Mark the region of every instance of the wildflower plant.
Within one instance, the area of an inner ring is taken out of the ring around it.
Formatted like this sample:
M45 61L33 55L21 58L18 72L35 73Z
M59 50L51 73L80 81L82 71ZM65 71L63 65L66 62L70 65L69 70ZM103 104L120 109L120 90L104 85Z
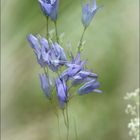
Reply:
M58 12L59 4L59 0L38 0L39 4L41 8L42 12L46 19L46 34L45 36L29 34L27 38L35 54L38 63L43 70L44 72L39 74L40 82L41 87L48 100L52 103L53 103L54 99L57 99L59 104L59 108L63 111L64 119L65 124L67 129L67 138L68 140L69 130L69 126L68 105L69 101L76 95L81 95L88 94L93 92L97 93L101 93L102 91L98 88L100 88L100 84L98 81L98 75L91 71L87 69L86 61L81 59L82 51L83 38L86 30L89 26L96 12L101 8L96 5L96 0L92 0L91 4L89 1L85 4L84 5L83 0L81 0L82 6L82 16L83 32L80 39L78 46L76 47L77 53L75 54L71 51L68 53L66 53L60 42L60 36L58 35L57 26ZM54 40L49 32L49 26L48 21L50 20L54 23L55 33L55 40ZM79 88L78 88L76 93L71 93L71 88L77 86L77 84ZM58 113L56 113L58 120ZM55 77L53 76L51 75L55 75Z
M125 94L127 95L123 98L128 101L127 108L126 106L125 112L131 116L130 122L128 123L129 133L129 134L132 138L132 140L139 140L140 125L139 112L139 104L140 106L139 101L139 93L140 93L139 89L137 89L133 92Z

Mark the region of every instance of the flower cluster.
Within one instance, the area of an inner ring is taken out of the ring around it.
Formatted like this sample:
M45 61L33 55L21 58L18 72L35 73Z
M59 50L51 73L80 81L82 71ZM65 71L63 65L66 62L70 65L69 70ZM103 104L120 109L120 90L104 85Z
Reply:
M131 93L127 93L125 97L124 98L124 99L129 101L129 104L127 106L125 111L126 113L131 115L133 117L129 120L131 121L128 123L129 132L129 135L132 136L132 140L139 140L140 123L138 122L140 121L139 118L139 89L136 89L135 91Z
M54 88L56 91L58 100L61 108L65 108L65 106L71 98L73 96L77 94L82 95L87 94L92 92L101 93L101 90L99 90L100 84L97 79L98 79L98 75L87 69L86 62L87 61L82 60L81 57L81 50L80 50L83 39L83 37L85 30L84 31L80 40L80 43L78 47L78 50L75 56L71 52L71 56L69 60L67 56L67 55L59 42L59 37L57 31L57 27L56 23L58 15L58 12L59 0L39 0L39 3L41 7L41 9L43 13L47 18L47 31L46 36L48 37L43 37L39 35L33 35L31 34L27 37L30 44L36 56L37 61L38 63L44 71L44 73L39 74L40 81L41 85L41 87L46 96L49 100L52 100L54 96L53 94ZM99 7L96 6L96 2L97 1L93 0L92 8L90 8L90 4L88 2L85 6L82 1L82 20L83 26L87 28L92 20L94 15L98 11ZM55 23L56 39L57 40L53 41L52 40L49 35L48 28L48 20L49 18ZM79 87L76 94L74 94L70 93L70 89L75 86L76 86L79 85L78 88ZM50 72L54 73L56 76L52 78L50 74Z

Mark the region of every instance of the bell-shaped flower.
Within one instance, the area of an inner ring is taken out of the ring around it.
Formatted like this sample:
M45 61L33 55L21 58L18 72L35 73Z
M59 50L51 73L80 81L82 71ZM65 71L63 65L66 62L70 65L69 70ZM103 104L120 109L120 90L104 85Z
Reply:
M48 66L52 71L56 72L59 68L59 67L63 65L67 62L66 60L66 56L64 50L58 43L54 43L52 42L49 44L47 40L43 37L37 37L30 34L28 37L28 41L30 42L31 46L33 49L37 57L37 60L39 64L40 64L42 68L43 67L47 65L48 65Z
M50 17L52 21L55 21L57 19L58 11L59 0L39 0L39 1L41 8L42 12L43 10L44 15Z
M88 26L91 22L93 18L96 13L96 12L101 8L96 5L96 0L92 0L92 2L90 1L85 4L84 5L83 0L81 0L82 2L82 22L84 26L84 27L88 27Z
M95 80L97 79L94 79L90 81L85 83L83 86L79 88L78 93L80 95L87 94L91 92L94 92L101 93L101 90L97 89L100 87L100 83Z
M59 102L61 107L64 108L65 103L68 101L68 92L65 80L63 79L58 78L58 80L57 78L55 82L56 86L56 89Z
M45 74L41 74L39 75L40 79L41 87L43 91L49 100L50 98L51 100L51 93L52 87L52 83L49 77Z
M97 74L93 73L89 71L81 70L83 71L81 71L76 75L72 77L72 85L75 86L79 84L83 84L82 83L90 81L94 79L97 79Z
M50 16L52 6L50 2L47 0L39 0L39 2L41 9L45 16Z
M29 34L27 38L28 40L31 45L31 46L33 49L36 55L38 63L42 66L40 67L44 67L46 65L43 60L42 55L42 53L41 48L42 50L41 45L42 44L44 44L44 49L48 50L46 49L48 49L47 45L47 41L45 45L45 42L43 42L44 38L41 38L41 43L40 41L37 37L31 34L30 35Z
M82 70L84 63L81 63L81 65L78 65L74 64L70 66L72 67L69 67L66 71L69 77L73 77L74 76L81 70Z
M49 1L54 1L52 3L51 14L50 12L50 17L52 21L56 21L57 19L58 14L59 0L51 0Z

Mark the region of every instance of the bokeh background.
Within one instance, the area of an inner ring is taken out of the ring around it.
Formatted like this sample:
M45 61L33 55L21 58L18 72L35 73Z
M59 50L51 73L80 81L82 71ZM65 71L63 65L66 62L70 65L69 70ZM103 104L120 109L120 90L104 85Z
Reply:
M88 29L85 35L86 44L82 55L84 59L88 59L88 65L94 72L99 74L99 80L101 83L101 89L103 90L103 94L97 94L93 93L83 96L73 98L70 103L69 108L71 126L70 127L70 140L75 140L73 120L76 120L79 140L132 140L128 135L127 123L129 122L129 118L124 112L126 105L126 103L123 98L126 92L132 91L139 86L139 0L97 0L98 5L102 5L104 6L101 11L97 14ZM45 97L41 90L38 75L38 73L42 71L36 62L35 57L26 39L26 37L29 33L45 35L45 19L42 14L37 0L26 0L22 1L18 0L2 0L1 3L1 82L1 135L2 140L58 140L57 120L53 112L53 108ZM60 0L59 16L58 21L58 29L59 33L65 33L63 47L66 48L66 43L71 42L73 50L76 50L76 46L82 32L81 15L81 9L80 0ZM65 140L66 131L63 122L63 118L60 110L61 140ZM54 26L50 23L50 29L53 29Z

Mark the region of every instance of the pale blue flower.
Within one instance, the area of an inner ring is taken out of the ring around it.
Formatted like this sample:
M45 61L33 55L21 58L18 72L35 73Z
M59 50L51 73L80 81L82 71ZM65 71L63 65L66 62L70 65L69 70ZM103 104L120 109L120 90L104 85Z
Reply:
M52 21L56 21L57 19L58 12L59 0L39 0L40 5L43 12L45 16L46 16L50 17Z
M37 60L39 64L40 64L42 68L43 67L47 65L48 65L48 66L52 71L57 72L60 67L61 66L62 66L67 62L65 53L63 48L57 43L52 43L49 45L48 41L43 37L37 37L31 34L28 37L28 41L30 42L31 46L33 49L37 57Z
M39 0L39 3L41 7L41 9L45 16L50 16L51 11L52 7L51 3L47 0Z
M65 104L68 100L68 92L66 83L64 79L57 78L55 82L56 86L57 94L60 104L61 107L63 108Z
M51 14L50 12L50 17L52 21L56 21L57 20L58 12L59 0L51 0L55 2L52 3Z
M79 73L72 77L72 85L75 86L79 84L83 84L82 83L90 81L94 79L97 79L97 74L93 73L89 71L82 70L82 71L79 72Z
M41 41L42 43L40 43L40 41L37 37L31 34L30 35L29 34L27 38L31 45L31 46L33 49L36 55L38 63L39 63L41 67L44 67L46 65L43 59L42 54L42 49L44 46L44 51L46 47L46 49L48 49L47 44L45 46L45 42L43 43L43 41ZM41 49L41 44L44 44L43 46ZM43 39L44 38L40 39L43 40Z
M78 93L80 95L87 94L91 92L94 92L101 93L101 90L97 89L100 87L100 83L95 80L97 79L94 79L90 81L85 83L83 86L79 88Z
M88 26L91 22L93 18L96 13L96 12L101 8L96 5L96 0L92 0L92 3L91 0L85 4L84 5L83 0L81 0L82 2L82 22L84 26L84 27L88 27Z
M51 99L51 93L52 87L52 83L48 76L45 74L41 74L39 75L40 79L41 87L43 91L47 97L47 98Z

